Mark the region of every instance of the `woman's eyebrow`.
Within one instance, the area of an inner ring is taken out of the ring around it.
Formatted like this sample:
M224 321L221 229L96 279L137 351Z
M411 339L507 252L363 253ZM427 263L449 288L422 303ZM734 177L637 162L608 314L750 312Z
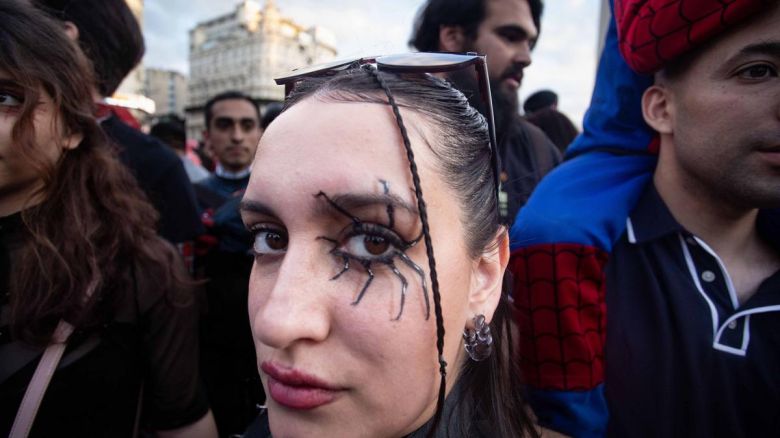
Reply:
M272 208L260 202L252 200L246 199L239 202L239 211L244 212L249 212L263 215L273 217L278 217Z
M331 215L336 211L340 210L348 212L365 208L377 206L386 207L391 206L395 209L403 209L415 215L419 214L417 207L409 203L397 195L390 193L385 194L365 193L346 193L327 197L327 199L323 198L323 202L319 203L317 209L319 214L323 214ZM314 196L321 197L325 193L321 192Z
M17 81L12 79L3 78L0 78L0 87L9 88L10 88L14 91L21 91L25 88Z

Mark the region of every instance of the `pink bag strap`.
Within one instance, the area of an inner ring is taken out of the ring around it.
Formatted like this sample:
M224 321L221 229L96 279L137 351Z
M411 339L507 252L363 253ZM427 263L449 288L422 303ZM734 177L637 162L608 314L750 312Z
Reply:
M44 394L55 371L67 345L67 339L73 331L73 325L61 319L55 330L52 341L45 350L25 393L10 433L9 438L26 438L30 431Z
M68 339L74 330L73 326L64 320L60 320L52 336L51 341L45 350L38 364L24 395L8 438L27 438L31 429L46 390L67 346ZM88 301L96 288L97 282L94 278L88 287L84 298Z

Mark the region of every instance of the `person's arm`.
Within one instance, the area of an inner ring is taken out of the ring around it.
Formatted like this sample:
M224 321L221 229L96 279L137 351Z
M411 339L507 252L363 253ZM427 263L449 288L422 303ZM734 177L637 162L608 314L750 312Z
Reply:
M217 438L218 434L212 413L211 413L210 409L202 418L190 424L171 430L157 431L156 434L158 438Z
M143 331L144 355L147 370L145 379L142 420L145 429L173 433L184 431L202 431L206 433L214 428L214 420L210 412L207 399L199 377L199 337L197 300L192 289L185 284L170 283L166 286L159 266L143 264L137 266L138 298ZM157 252L166 254L167 264L182 277L186 277L181 261L172 246L162 239L156 239ZM180 436L202 436L185 434Z

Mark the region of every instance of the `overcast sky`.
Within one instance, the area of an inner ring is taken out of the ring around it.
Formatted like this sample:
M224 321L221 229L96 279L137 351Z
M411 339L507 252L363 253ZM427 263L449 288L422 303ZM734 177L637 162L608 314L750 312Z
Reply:
M546 0L542 24L542 36L533 54L533 65L527 69L521 90L521 99L537 90L548 88L557 92L561 98L559 108L568 115L579 125L590 100L597 59L597 38L600 0ZM275 0L282 14L305 26L315 25L325 27L333 33L337 40L338 57L384 54L409 51L406 42L411 31L413 19L423 0L374 0L370 2L363 0ZM144 29L147 47L144 63L147 67L167 68L188 74L188 31L201 21L232 11L240 0L145 0Z

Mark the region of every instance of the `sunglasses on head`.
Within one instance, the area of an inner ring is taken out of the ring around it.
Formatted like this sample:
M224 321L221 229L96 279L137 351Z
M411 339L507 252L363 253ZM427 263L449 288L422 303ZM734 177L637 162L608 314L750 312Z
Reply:
M499 166L492 100L487 67L485 56L474 53L459 54L459 53L417 52L412 53L367 57L334 61L332 62L293 70L290 75L275 79L277 85L285 85L285 96L290 94L297 83L306 78L332 75L342 71L373 63L379 71L401 74L447 73L467 68L473 66L477 76L482 101L486 112L484 116L488 123L491 159L498 206L501 205L498 199L499 193Z

